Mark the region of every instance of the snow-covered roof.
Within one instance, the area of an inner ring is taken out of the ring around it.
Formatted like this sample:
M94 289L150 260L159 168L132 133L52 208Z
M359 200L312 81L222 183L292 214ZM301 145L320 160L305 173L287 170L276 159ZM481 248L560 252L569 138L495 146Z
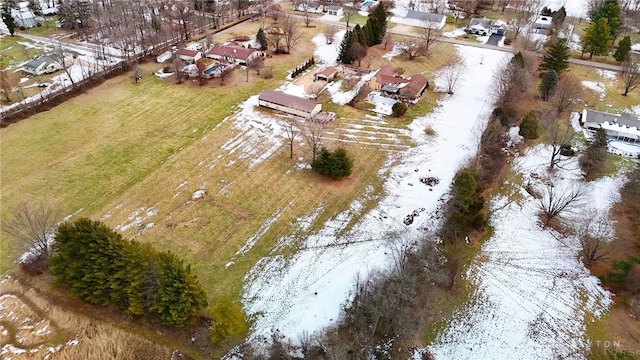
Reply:
M491 20L490 20L486 18L474 18L470 20L470 22L467 28L479 29L483 29L487 30L490 29L491 25Z

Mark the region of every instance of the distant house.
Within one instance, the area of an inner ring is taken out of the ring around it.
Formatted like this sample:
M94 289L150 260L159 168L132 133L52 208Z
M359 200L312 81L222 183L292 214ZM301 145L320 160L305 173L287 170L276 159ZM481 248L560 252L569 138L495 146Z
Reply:
M484 18L473 18L464 30L467 33L476 35L485 36L490 35L492 32L491 20Z
M193 64L197 61L202 58L202 54L200 51L187 49L186 48L182 48L177 50L175 54L178 59L182 60L186 63L189 64Z
M400 23L411 26L420 27L424 27L428 24L433 28L438 29L442 29L446 22L446 17L441 14L436 14L409 10L406 16L399 21Z
M329 6L327 11L327 15L337 16L341 17L344 15L343 8L340 6L332 5L330 6Z
M42 56L26 63L22 66L22 70L29 74L38 76L40 75L52 73L63 69L62 64L57 60L51 56Z
M300 1L295 4L295 10L304 12L319 13L323 13L324 9L323 5L317 2L309 0L302 0L304 1Z
M583 123L583 127L591 131L595 131L601 128L605 130L608 137L615 138L619 140L635 143L640 143L640 117L628 113L622 114L614 114L586 109L582 112L581 122Z
M222 45L215 45L206 53L206 57L218 60L223 60L233 64L245 65L254 58L266 55L262 52L253 48L245 48L234 42L230 42Z
M551 16L539 15L536 19L532 26L533 29L535 33L545 34L549 33L552 26L552 18Z
M13 17L16 27L32 28L37 26L37 20L35 15L29 7L29 2L20 2L17 4L17 8L11 8L11 16Z
M268 108L303 117L307 119L311 119L315 115L319 113L322 109L322 104L312 100L306 99L276 91L264 90L259 96L259 105Z
M314 79L318 81L324 81L329 82L334 80L338 73L338 69L334 67L327 67L322 69L314 74Z
M370 89L375 90L379 90L381 94L395 98L400 98L412 100L420 97L428 85L426 78L420 74L413 75L412 77L406 79L401 77L395 76L395 69L390 65L385 65L380 69L370 81L369 84Z

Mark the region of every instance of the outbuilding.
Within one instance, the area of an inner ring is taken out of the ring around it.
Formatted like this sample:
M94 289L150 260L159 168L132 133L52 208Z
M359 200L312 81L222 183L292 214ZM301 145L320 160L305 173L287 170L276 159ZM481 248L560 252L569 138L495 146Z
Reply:
M302 98L277 91L265 90L259 96L259 105L268 108L299 116L308 119L310 119L322 110L322 104L312 100Z

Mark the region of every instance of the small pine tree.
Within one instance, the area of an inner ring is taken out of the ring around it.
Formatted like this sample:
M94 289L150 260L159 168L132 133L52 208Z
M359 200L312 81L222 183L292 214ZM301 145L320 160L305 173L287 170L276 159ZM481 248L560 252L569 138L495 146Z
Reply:
M400 117L406 113L407 109L406 103L399 101L392 106L392 116L396 117Z
M466 213L470 211L474 202L474 197L477 187L475 176L470 171L464 171L456 175L452 184L452 192L451 190L453 204L463 213Z
M544 73L542 80L539 87L539 94L543 101L548 101L553 94L556 88L558 81L558 76L555 70L551 70Z
M569 68L569 60L570 50L567 44L565 39L558 39L549 47L543 56L542 62L539 66L539 71L547 71L554 70L558 75Z
M344 149L340 148L333 152L330 151L323 147L320 152L316 160L312 164L312 168L322 174L335 179L346 177L352 173L353 161L348 155Z
M262 50L266 50L268 45L266 34L262 28L260 28L257 33L256 37L256 41L260 44L260 49Z
M229 299L225 297L216 299L211 310L212 323L210 337L212 344L218 344L230 338L239 338L245 335L248 329L247 321L240 305L234 303Z
M611 41L610 29L608 25L608 21L605 17L593 22L588 26L582 39L582 52L589 52L591 58L595 55L606 55Z
M606 130L605 130L601 128L597 130L595 134L593 146L601 148L607 148L608 145L607 140L607 135Z
M525 138L530 139L534 139L539 136L538 131L538 120L536 115L533 110L526 114L520 125L519 134Z
M630 61L631 41L630 36L626 36L621 40L619 41L618 46L615 53L614 54L614 58L619 62Z

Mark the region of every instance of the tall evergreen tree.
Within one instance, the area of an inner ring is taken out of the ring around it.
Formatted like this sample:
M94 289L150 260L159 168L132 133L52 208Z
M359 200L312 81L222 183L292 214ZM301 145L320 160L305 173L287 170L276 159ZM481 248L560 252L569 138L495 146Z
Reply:
M558 82L558 76L555 70L549 70L544 74L541 82L539 88L539 92L541 97L543 101L547 101L553 94Z
M174 253L166 252L158 255L159 265L159 278L158 285L159 289L157 300L152 307L152 311L157 313L160 317L160 323L177 327L183 327L189 325L200 310L207 306L207 301L206 294L193 273L189 265L185 266L182 260L181 261Z
M372 30L373 36L372 41L372 45L380 44L386 32L387 26L387 15L384 3L380 1L370 16L370 21L372 21Z
M344 64L349 64L353 63L354 59L352 57L349 53L349 49L350 49L353 43L357 42L357 38L352 30L347 30L343 38L340 48L338 57L338 61Z
M11 14L11 11L9 7L8 2L5 1L2 6L1 13L2 20L6 26L11 36L14 36L15 32L15 22Z
M614 57L618 62L622 62L630 60L631 42L630 36L626 36L621 40L619 41L618 46L615 53L614 52Z
M607 18L600 18L599 20L591 23L587 28L584 35L581 40L582 42L582 50L583 54L587 51L590 55L590 60L595 55L607 55L609 45L611 42L611 37Z
M260 49L263 50L267 49L268 43L266 35L263 29L261 28L257 31L256 40L260 45Z
M597 22L602 18L606 19L609 27L609 31L610 39L612 40L616 38L620 27L622 24L621 10L619 5L618 0L604 0L601 6L593 11L590 17L592 22Z
M569 68L569 60L570 51L566 41L566 39L558 39L549 47L543 56L542 62L539 66L539 71L548 71L552 70L559 74Z

